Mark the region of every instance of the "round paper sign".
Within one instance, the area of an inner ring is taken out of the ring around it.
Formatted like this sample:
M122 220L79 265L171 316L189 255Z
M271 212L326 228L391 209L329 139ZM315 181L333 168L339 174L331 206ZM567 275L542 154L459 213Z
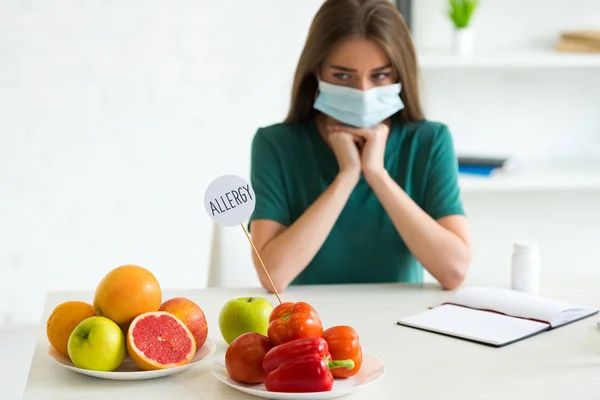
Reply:
M222 225L231 226L240 225L249 219L255 208L255 194L249 183L237 176L233 175L224 175L214 180L208 187L205 193L205 208L210 217L215 221Z

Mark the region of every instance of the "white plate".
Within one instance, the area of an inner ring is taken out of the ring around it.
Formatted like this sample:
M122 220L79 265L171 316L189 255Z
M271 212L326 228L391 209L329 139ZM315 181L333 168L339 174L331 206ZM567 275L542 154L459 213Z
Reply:
M266 391L264 384L243 384L232 379L225 368L223 355L213 363L213 374L218 380L231 387L240 391L259 397L267 399L309 399L314 400L331 399L345 395L363 388L367 385L376 381L384 375L386 370L384 363L374 355L367 353L363 353L363 362L359 371L356 375L345 379L335 379L331 392L325 392L295 393L273 392Z
M205 343L201 348L197 350L193 359L187 365L161 370L144 371L137 367L130 357L126 356L124 361L115 371L109 372L89 370L75 367L69 358L64 356L56 351L52 346L49 346L48 357L61 366L81 374L103 379L114 380L141 380L150 379L172 375L181 372L198 364L210 357L215 351L216 347L215 343L212 339L207 338Z

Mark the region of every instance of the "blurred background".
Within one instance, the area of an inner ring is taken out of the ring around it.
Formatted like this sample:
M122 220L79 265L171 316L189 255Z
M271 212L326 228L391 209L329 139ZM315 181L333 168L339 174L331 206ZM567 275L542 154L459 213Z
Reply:
M105 0L79 1L1 0L0 15L0 327L18 329L38 325L47 290L93 289L101 277L113 268L126 263L141 264L155 273L164 287L204 287L208 285L257 286L249 246L240 228L215 229L203 206L204 190L214 178L225 173L249 177L250 143L257 128L281 121L286 114L294 70L312 18L323 0L117 1ZM538 240L542 262L542 279L567 279L573 276L600 277L597 259L597 245L600 229L600 0L480 0L470 15L449 14L450 0L394 1L407 16L419 55L424 105L428 118L449 124L461 162L461 186L475 247L475 255L468 280L509 285L511 247L516 240Z

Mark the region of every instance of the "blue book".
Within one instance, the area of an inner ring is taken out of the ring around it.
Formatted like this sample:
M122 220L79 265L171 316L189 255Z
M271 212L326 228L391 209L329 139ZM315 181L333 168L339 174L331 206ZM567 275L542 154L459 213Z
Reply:
M492 166L465 165L459 165L458 169L460 173L465 174L485 176L490 176L494 171L498 169L498 167Z

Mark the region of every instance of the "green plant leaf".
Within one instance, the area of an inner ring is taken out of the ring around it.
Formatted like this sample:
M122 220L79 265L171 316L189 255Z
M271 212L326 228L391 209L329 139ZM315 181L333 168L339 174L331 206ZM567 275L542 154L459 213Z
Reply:
M475 11L479 3L479 0L449 0L449 8L448 13L450 18L454 24L456 28L464 28L468 26Z

